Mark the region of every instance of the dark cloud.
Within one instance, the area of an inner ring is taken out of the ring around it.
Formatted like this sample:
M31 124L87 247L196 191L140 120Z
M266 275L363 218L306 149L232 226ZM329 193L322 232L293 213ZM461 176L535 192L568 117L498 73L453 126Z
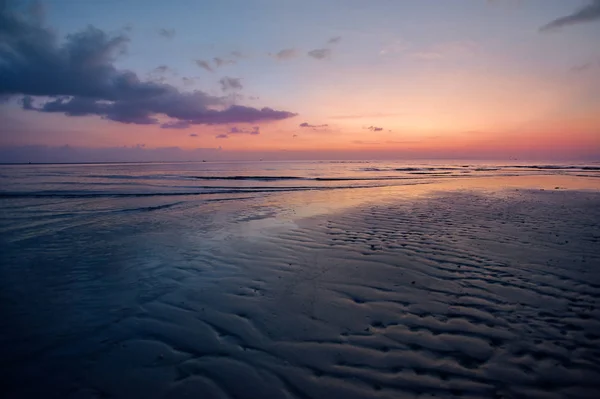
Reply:
M174 38L176 31L173 29L168 29L162 28L158 30L158 34L161 36L165 38L170 39Z
M308 52L308 56L318 60L322 60L330 57L331 55L331 50L326 48L322 48L324 49L315 49Z
M382 131L384 129L381 127L370 126L366 129L376 132Z
M215 137L215 138L220 139L227 139L229 136L226 134L220 134L216 136Z
M198 134L194 133L193 133L188 136L192 137L198 137Z
M197 59L199 60L195 60L196 65L210 72L213 72L214 70L210 63L204 60Z
M279 60L288 60L294 58L298 55L296 50L292 48L287 48L289 49L285 49L281 50L275 54L274 55L275 58Z
M317 125L313 125L306 122L299 124L299 127L304 128L321 128L328 127L328 125L327 124Z
M228 106L225 98L213 96L197 90L192 92L180 92L176 87L162 83L142 80L132 71L117 69L114 64L117 57L125 53L128 37L123 34L110 35L91 26L80 32L66 36L64 42L60 41L52 29L45 27L37 16L17 14L0 1L0 97L23 96L22 105L24 109L41 112L63 113L72 116L96 115L117 122L137 124L160 124L156 115L165 115L173 120L164 124L169 127L196 124L252 123L285 119L296 115L292 113L266 108L259 109L242 106Z
M241 83L241 79L239 78L223 77L225 78L220 79L219 82L221 86L221 90L225 92L228 91L240 90L244 87Z
M260 128L259 126L255 126L249 129L245 128L231 127L228 132L228 134L245 134L256 135L260 134Z
M329 39L327 43L330 44L338 44L341 40L341 36L337 36Z
M561 17L556 19L541 27L539 31L548 31L560 28L565 26L595 21L600 20L600 0L591 0L589 4L567 16Z

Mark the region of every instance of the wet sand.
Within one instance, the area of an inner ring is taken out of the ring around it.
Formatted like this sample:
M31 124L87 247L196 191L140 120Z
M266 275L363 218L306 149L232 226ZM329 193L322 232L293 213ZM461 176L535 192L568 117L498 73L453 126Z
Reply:
M41 334L54 334L48 345L27 349L27 340L35 340L36 331L22 331L20 346L16 344L19 326L6 336L16 345L2 364L6 397L141 398L419 398L435 397L478 398L596 398L600 389L600 191L582 189L586 183L572 178L555 190L556 180L545 182L545 191L523 180L518 186L478 181L481 188L431 185L403 194L395 192L349 199L336 207L330 197L296 197L283 213L265 203L265 213L239 211L235 229L213 229L209 239L201 231L220 222L218 212L209 218L189 218L173 222L182 215L174 211L146 223L143 238L137 230L118 241L98 231L96 249L113 261L97 265L110 269L115 262L123 262L137 278L134 287L111 290L75 279L86 292L60 291L55 299L65 313L53 316L57 331L37 331ZM125 259L119 254L133 252L138 255ZM72 309L65 308L69 303L80 303Z

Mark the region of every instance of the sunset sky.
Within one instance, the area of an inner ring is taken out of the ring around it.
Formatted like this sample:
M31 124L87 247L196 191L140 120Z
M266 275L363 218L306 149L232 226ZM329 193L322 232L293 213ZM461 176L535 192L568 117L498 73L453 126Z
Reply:
M220 158L293 157L320 159L365 156L387 158L398 156L455 158L470 157L513 158L600 158L600 0L385 0L218 0L205 1L107 0L98 1L52 0L39 3L0 0L0 153L35 151L59 151L62 146L109 151L126 145L133 152L151 154L156 148L173 147L168 157L186 159L219 148Z

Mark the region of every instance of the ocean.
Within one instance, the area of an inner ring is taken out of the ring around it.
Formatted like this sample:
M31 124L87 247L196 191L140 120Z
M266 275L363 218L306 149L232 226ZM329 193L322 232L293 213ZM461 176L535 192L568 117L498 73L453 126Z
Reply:
M600 163L539 164L507 162L500 163L457 161L446 163L430 162L322 161L290 162L266 162L118 163L96 164L68 164L6 165L0 166L0 197L5 198L69 198L130 197L156 196L169 197L203 195L267 194L276 192L393 186L427 183L444 179L452 179L482 177L554 175L586 177L600 177Z
M197 397L224 398L418 397L429 392L445 397L590 397L600 388L600 311L597 300L600 296L600 163L446 162L272 162L233 162L0 165L0 350L3 397Z

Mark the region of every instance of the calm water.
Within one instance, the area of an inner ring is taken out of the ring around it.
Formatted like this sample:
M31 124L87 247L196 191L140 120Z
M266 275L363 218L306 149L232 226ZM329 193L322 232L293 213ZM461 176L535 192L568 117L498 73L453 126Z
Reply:
M0 165L0 197L4 199L49 197L70 199L79 198L142 196L171 196L225 194L253 194L274 192L404 185L470 177L537 175L568 175L588 177L600 177L600 163L579 164L475 163L454 162L442 163L358 162L321 162L188 163L118 164L96 164Z
M582 176L592 179L600 177L600 164L506 164L449 162L445 163L335 162L249 163L80 164L76 165L0 165L0 356L8 392L18 392L33 380L38 381L41 390L57 386L57 397L69 391L72 378L97 349L117 334L112 329L152 300L173 290L176 285L186 283L173 270L199 269L198 259L210 260L216 247L223 258L227 258L227 243L258 235L262 227L291 223L303 207L310 207L318 198L322 207L370 195L369 187L401 189L436 182L495 176ZM217 280L227 273L227 267L210 269L205 275Z

